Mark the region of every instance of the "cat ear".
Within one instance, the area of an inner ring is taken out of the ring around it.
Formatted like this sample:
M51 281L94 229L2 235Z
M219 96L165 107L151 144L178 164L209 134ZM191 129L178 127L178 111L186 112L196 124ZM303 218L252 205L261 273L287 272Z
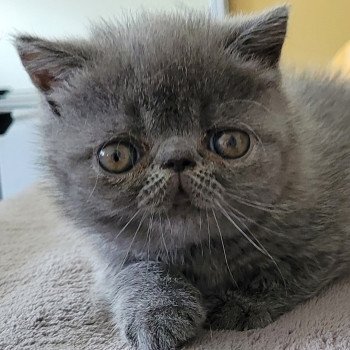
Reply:
M15 44L23 65L35 86L43 93L48 93L61 82L66 80L73 71L84 66L89 58L89 51L81 44L71 42L57 41L50 41L31 36L17 36L15 39Z
M227 48L233 51L239 52L242 56L248 59L258 60L268 66L272 67L277 66L279 61L286 34L289 12L288 6L282 6L264 12L258 15L248 16L241 21L235 29L232 37L226 42Z

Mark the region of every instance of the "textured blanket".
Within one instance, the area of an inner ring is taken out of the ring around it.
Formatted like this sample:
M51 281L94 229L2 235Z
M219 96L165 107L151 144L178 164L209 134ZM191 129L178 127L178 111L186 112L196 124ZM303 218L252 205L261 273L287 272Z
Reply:
M127 349L120 341L107 308L93 293L93 282L91 265L89 260L90 249L82 234L67 224L55 211L55 207L45 195L42 186L38 185L16 198L0 203L0 350L52 349L73 350ZM209 332L201 336L197 342L188 347L188 349L214 350L241 349L265 350L282 349L350 349L350 280L345 280L326 291L319 297L295 309L264 329L241 332L228 331L222 332Z

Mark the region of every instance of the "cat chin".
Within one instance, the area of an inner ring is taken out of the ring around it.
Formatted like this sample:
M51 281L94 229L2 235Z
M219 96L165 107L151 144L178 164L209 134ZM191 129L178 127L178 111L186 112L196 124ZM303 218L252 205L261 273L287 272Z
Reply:
M192 219L196 218L200 215L207 210L211 210L213 208L208 205L208 201L200 198L192 198L186 194L178 192L175 197L168 201L165 201L160 205L152 207L153 206L144 207L145 210L151 214L177 219L178 218L188 219Z
M147 212L153 215L160 217L178 219L178 218L183 219L191 219L195 218L200 214L203 209L198 207L192 203L189 199L183 199L174 203L163 204L161 207L147 208Z

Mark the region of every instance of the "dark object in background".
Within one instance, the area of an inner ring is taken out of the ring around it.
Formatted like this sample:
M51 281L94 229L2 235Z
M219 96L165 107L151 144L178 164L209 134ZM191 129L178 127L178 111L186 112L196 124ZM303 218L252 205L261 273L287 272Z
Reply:
M0 113L0 135L4 135L7 130L12 123L13 122L13 118L11 117L11 113L7 112L3 112L5 113ZM3 99L6 94L9 93L9 90L0 90L0 99Z
M4 135L7 130L12 123L13 122L13 118L11 117L11 113L5 112L7 113L0 113L0 135ZM0 90L0 99L2 99L9 91L7 90ZM0 179L0 200L2 199L1 180L1 176Z
M12 123L13 122L13 118L11 117L11 113L0 113L0 135L6 134L5 133Z
M12 182L12 187L13 191L18 192L28 184L32 182L33 169L27 169L33 159L29 160L28 150L24 144L28 145L26 136L29 135L37 114L37 109L39 102L39 96L33 88L11 88L0 84L0 170L2 177L0 187L2 186L4 197L6 197L7 188L10 188L8 184ZM13 157L15 149L12 149L14 144L18 145L22 145L23 151L27 156L24 156L26 164L17 157ZM28 122L27 134L20 136L16 130L21 129L21 121ZM21 181L18 183L10 176L13 171L21 171ZM6 179L13 179L5 184ZM9 173L9 178L4 174ZM13 145L9 145L12 141ZM21 137L24 136L25 140ZM1 200L1 192L0 195Z
M10 91L8 90L0 90L0 98L4 95L8 93Z

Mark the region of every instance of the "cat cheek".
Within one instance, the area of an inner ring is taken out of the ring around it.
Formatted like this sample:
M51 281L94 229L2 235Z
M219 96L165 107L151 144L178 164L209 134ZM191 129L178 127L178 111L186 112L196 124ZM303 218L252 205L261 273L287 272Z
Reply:
M218 167L226 167L228 162L221 157L219 155L207 150L206 150L201 153L201 155L204 159L204 163L210 168L214 167L212 168L216 169Z
M175 194L177 190L177 186L173 186L173 179L172 175L168 172L159 170L155 167L152 167L152 171L149 171L148 176L144 180L141 188L137 197L138 205L140 207L147 207L147 209L159 210L167 208L172 204Z

